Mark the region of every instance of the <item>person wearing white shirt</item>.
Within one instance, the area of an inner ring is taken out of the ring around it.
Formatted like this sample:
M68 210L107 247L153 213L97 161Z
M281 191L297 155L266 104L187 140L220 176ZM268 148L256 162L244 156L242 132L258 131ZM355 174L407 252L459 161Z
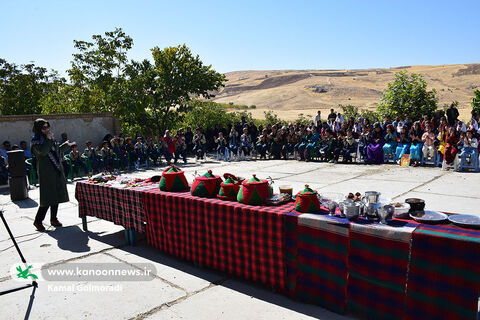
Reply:
M467 130L466 126L462 121L458 121L457 128L456 127L457 132L464 132L464 134Z
M479 129L478 123L474 117L472 117L472 119L470 121L469 125L468 130L472 130L472 129L476 131L480 130Z
M315 117L314 122L315 120L314 126L318 128L321 124L321 112L322 111L318 110L317 115Z
M335 121L340 127L344 122L345 122L343 116L342 117L341 113L338 113L336 118Z
M426 132L424 132L422 136L422 140L424 143L422 150L423 151L424 159L426 160L430 158L432 158L433 160L435 148L434 145L435 139L435 135L432 131L432 128L430 124L426 124Z
M468 130L465 137L463 142L464 146L460 155L461 158L464 163L467 162L467 158L470 158L470 162L474 159L478 158L478 150L477 152L478 145L478 141L473 135L474 130Z

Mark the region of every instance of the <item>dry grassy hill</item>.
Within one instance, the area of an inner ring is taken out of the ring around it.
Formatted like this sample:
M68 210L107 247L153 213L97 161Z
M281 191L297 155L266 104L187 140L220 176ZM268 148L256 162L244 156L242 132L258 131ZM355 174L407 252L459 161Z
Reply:
M351 104L365 108L374 108L375 104L379 102L382 93L388 83L393 81L396 72L403 70L422 74L427 82L429 88L436 88L440 107L455 100L459 101L459 107L462 118L467 118L470 111L470 100L475 89L480 89L480 63L474 64L445 65L435 66L409 66L385 69L341 70L295 70L273 71L241 71L231 72L226 74L228 81L225 88L221 90L214 100L218 102L245 105L256 105L257 109L248 109L253 113L254 117L263 118L263 111L272 110L282 118L292 120L300 113L307 115L315 115L317 110L322 110L322 116L326 114L331 107L337 109L338 104Z

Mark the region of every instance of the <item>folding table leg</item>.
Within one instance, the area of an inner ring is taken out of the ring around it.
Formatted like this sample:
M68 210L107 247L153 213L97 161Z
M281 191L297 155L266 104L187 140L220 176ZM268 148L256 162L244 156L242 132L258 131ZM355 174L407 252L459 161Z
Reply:
M128 229L125 229L125 236L126 244L129 245L130 245L131 241L130 240L130 234Z
M135 230L133 229L129 229L129 235L130 245L135 246L136 244L136 239Z
M83 229L85 232L88 231L87 222L87 218L84 214L84 216L82 216L82 225Z

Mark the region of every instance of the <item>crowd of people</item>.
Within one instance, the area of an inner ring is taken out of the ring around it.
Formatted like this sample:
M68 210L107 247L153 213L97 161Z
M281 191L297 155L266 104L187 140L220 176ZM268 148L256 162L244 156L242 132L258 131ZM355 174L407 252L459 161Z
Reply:
M101 145L94 146L91 141L86 141L84 146L73 145L61 154L60 160L66 173L73 169L78 176L81 169L85 175L103 171L126 170L137 169L141 166L157 166L162 164L162 158L168 163L182 161L187 163L187 157L204 158L208 152L225 159L243 158L254 155L260 159L296 159L300 161L324 161L336 164L340 160L346 163L354 161L371 164L380 164L386 161L399 163L405 153L409 156L410 165L418 166L425 160L440 159L444 169L454 165L456 161L478 159L479 146L478 141L480 130L478 125L479 115L473 112L470 121L465 123L458 119L458 111L453 104L446 112L438 110L431 119L425 115L420 119L412 119L407 115L393 119L385 117L383 121L373 123L360 117L344 119L341 113L337 113L332 109L326 120L322 122L320 110L311 124L291 123L283 125L279 123L258 127L252 122L247 122L245 118L231 126L226 127L219 125L214 128L178 129L173 135L168 129L159 140L149 137L143 137L138 134L134 137L126 137L122 134L105 136ZM27 160L33 157L26 140L12 146L9 141L4 141L0 161L0 184L5 183L8 177L7 150L23 149ZM59 145L68 140L67 133L63 133Z

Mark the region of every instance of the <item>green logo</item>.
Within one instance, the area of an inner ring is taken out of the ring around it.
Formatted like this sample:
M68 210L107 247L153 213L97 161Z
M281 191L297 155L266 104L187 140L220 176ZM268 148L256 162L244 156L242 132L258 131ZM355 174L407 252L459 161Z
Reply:
M30 265L24 270L22 270L21 266L16 267L16 269L19 273L17 275L18 278L28 279L28 277L32 277L34 279L38 279L38 277L34 274L29 272L30 268L32 268L32 265Z

